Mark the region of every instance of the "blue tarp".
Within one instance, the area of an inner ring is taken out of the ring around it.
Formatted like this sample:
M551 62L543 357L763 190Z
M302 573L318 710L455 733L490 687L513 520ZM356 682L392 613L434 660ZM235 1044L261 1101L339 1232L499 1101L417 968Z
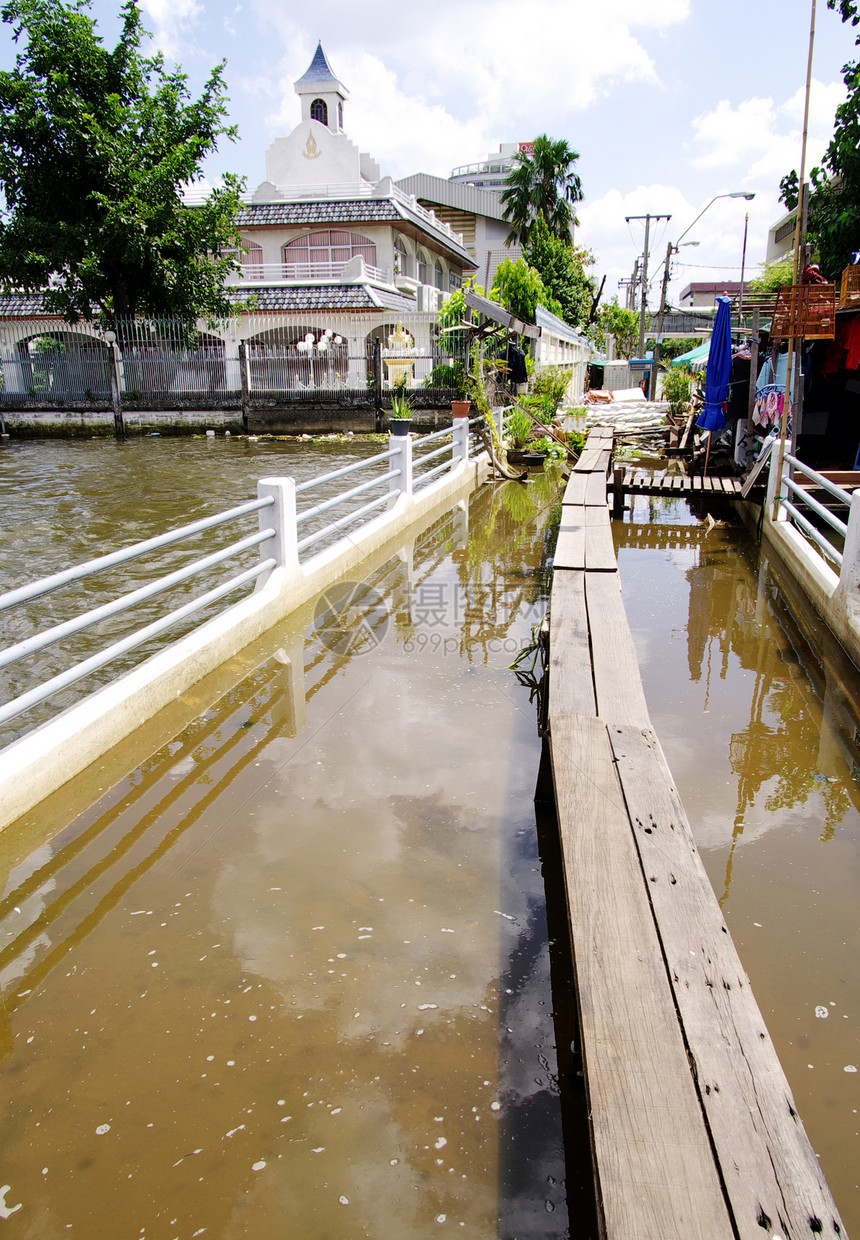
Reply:
M718 308L711 340L706 373L705 404L702 412L696 423L699 428L712 432L722 429L726 423L723 407L728 397L730 382L732 358L731 301L729 297L717 297Z

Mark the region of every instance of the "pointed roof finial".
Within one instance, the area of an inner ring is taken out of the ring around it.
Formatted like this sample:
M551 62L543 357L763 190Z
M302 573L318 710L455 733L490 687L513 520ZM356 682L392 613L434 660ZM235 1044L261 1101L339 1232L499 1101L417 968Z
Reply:
M304 85L319 85L323 83L336 83L340 85L339 80L333 72L328 62L320 41L318 42L316 51L309 67L303 76L295 82L296 87Z

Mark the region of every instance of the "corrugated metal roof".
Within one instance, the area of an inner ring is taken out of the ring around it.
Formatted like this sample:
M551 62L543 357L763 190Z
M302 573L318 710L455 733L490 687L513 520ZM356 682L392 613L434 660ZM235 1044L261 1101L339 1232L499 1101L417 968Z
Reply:
M503 220L504 218L497 193L476 188L470 185L451 181L424 173L420 173L398 180L395 184L405 192L413 195L417 198L494 219Z

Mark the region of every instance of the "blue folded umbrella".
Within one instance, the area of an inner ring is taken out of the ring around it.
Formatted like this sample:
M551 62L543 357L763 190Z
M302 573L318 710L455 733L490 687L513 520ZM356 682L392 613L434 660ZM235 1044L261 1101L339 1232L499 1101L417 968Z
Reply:
M720 430L725 426L726 420L723 408L729 393L732 358L731 335L731 300L727 297L717 297L718 308L711 340L706 373L705 404L696 424L699 428L712 432Z

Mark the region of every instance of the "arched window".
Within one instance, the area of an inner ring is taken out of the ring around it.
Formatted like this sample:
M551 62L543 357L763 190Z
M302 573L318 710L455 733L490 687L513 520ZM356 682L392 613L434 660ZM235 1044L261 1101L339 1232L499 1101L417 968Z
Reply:
M283 247L283 257L286 276L294 275L298 278L308 278L315 275L323 276L334 267L347 263L353 258L360 255L368 265L376 266L376 244L363 235L339 230L322 230L301 236Z
M242 274L245 279L254 280L263 279L263 251L261 246L251 241L245 241L246 252L242 252L240 262Z
M339 130L343 131L343 103L339 101L338 104L338 124Z
M429 266L426 254L420 249L417 254L417 277L420 284L429 284Z
M310 118L327 126L328 124L328 110L326 102L318 98L311 103L310 110Z
M434 277L435 287L442 292L445 288L444 273L441 261L437 258L434 271Z
M394 242L394 271L395 275L408 275L408 252L404 241L402 237L396 236Z

